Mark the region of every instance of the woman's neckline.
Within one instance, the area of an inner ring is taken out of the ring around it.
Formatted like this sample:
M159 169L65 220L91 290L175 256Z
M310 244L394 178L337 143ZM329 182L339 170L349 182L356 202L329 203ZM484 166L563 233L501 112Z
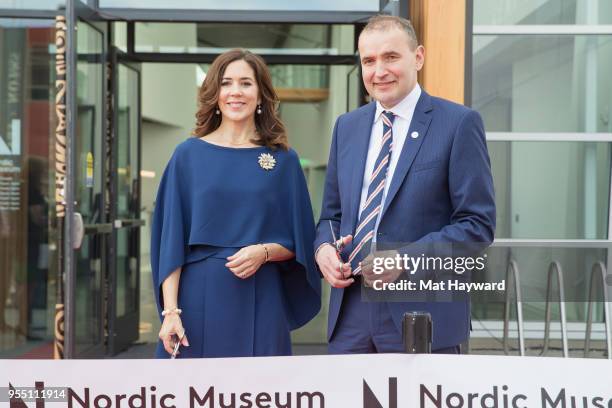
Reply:
M252 150L266 148L266 146L257 146L237 147L233 147L221 145L207 141L199 137L193 137L193 139L195 139L201 142L206 145L217 148L221 149L232 150L243 150L247 151Z

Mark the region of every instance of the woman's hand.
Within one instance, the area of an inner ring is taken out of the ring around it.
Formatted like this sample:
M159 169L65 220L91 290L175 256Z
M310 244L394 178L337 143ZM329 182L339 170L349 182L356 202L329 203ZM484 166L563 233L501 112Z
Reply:
M238 277L242 279L246 279L256 273L257 271L266 261L267 256L266 249L261 243L256 245L252 245L242 248L232 256L228 257L228 261L225 266Z
M181 343L182 346L188 347L189 343L185 334L183 337L184 330L180 316L176 313L170 313L165 316L159 333L159 338L163 343L164 348L168 354L172 354L175 344L177 338L181 338L183 336Z

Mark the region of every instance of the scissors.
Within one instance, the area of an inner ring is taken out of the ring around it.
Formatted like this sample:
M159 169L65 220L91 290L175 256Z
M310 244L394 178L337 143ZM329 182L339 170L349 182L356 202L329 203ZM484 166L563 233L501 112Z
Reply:
M183 331L183 333L175 344L174 347L173 351L171 355L171 359L175 359L177 355L180 345L185 335L185 331Z
M339 260L339 269L344 279L343 264L339 254L343 249L344 247L343 241L343 237L341 236L339 240L336 238L333 227L330 219L329 221L332 237L334 241L334 246L338 254Z
M343 250L344 246L343 241L343 237L341 236L339 240L337 239L336 238L332 224L331 220L328 220L329 222L331 233L332 233L332 237L334 241L334 245L337 252L341 252Z

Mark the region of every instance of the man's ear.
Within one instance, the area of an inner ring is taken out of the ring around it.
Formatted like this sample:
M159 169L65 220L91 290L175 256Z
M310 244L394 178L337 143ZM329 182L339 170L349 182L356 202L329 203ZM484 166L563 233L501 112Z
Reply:
M425 48L422 46L424 45L420 45L416 48L415 52L416 58L416 66L417 72L421 70L424 64L425 58Z

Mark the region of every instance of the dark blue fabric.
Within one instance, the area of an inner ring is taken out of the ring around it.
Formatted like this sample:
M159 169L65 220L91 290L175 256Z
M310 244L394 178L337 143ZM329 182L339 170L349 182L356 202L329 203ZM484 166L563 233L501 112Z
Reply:
M314 223L310 201L303 172L295 151L271 150L265 147L237 149L214 145L196 138L191 138L177 146L160 182L153 220L151 244L151 261L155 294L159 312L163 311L161 284L177 267L183 267L179 289L179 307L184 310L182 318L191 346L182 350L181 357L272 355L290 354L289 331L302 326L315 316L320 308L320 277L314 265L313 251ZM257 273L245 280L238 278L224 266L227 257L242 247L262 242L277 243L294 252L296 257L291 261L266 263ZM258 164L261 153L271 154L277 162L272 170L265 170ZM166 353L158 347L158 357L164 357Z
M328 354L356 354L379 353L405 353L404 348L402 333L396 326L390 311L389 304L385 302L361 302L361 285L350 285L344 292L342 310L335 327L334 334L329 343ZM432 354L460 354L460 347L456 345L448 347L432 350Z
M482 119L477 112L466 107L429 95L423 91L416 106L413 118L387 193L376 236L377 245L405 243L427 244L431 243L462 244L484 250L493 240L496 220L493 182ZM333 240L329 224L330 220L337 236L353 234L356 228L365 163L376 106L374 102L340 116L334 127L325 184L323 203L314 247ZM389 302L388 306L397 329L400 330L404 312L417 310L431 312L433 327L433 349L440 349L460 344L468 338L470 323L470 303L466 301L442 302ZM332 339L338 319L343 311L344 289L331 288L328 324L328 339ZM346 260L354 247L349 243L340 255Z
M329 343L328 350L330 354L354 354L377 353L403 353L404 349L401 331L396 328L386 302L361 302L361 285L355 284L345 289L341 314L338 319L334 333Z

